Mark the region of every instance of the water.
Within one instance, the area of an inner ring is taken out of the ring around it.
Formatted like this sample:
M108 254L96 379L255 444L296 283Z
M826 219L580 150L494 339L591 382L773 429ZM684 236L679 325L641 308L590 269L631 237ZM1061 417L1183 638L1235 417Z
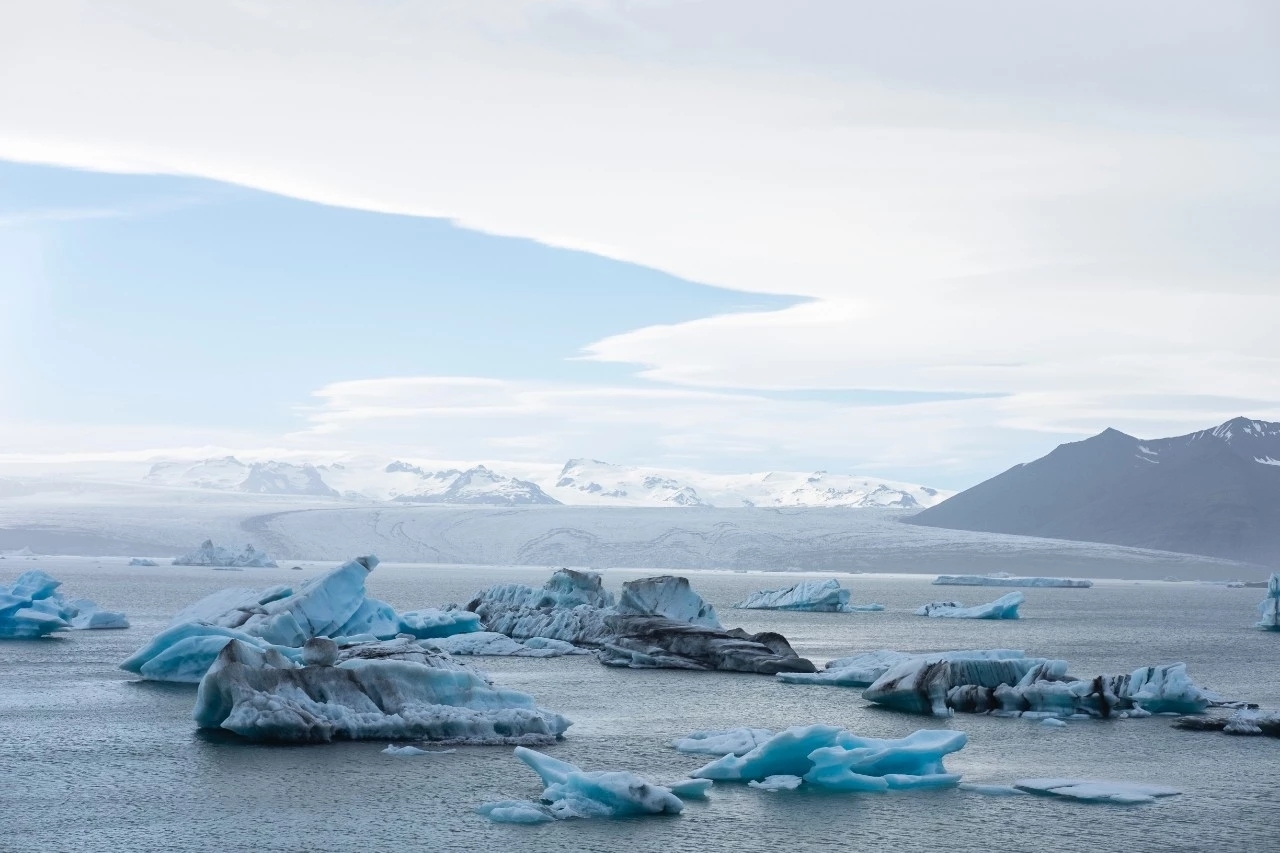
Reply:
M968 731L971 743L946 763L970 781L1005 782L1028 776L1073 775L1174 785L1185 794L1136 808L1088 805L1035 797L991 798L963 791L855 795L776 793L719 785L708 803L691 801L682 817L568 822L532 827L494 825L472 811L484 800L538 797L539 781L503 747L465 747L450 755L398 758L381 754L382 742L296 747L247 745L198 733L189 719L195 688L137 682L115 667L188 601L224 586L299 582L319 569L224 572L179 567L125 568L120 560L10 558L0 564L0 579L37 566L65 581L64 592L128 610L134 628L37 642L0 642L0 851L347 851L362 850L696 851L897 849L1020 850L1271 850L1280 816L1280 741L1172 730L1167 719L1077 722L1057 731L1023 720L961 715L943 722L868 707L856 690L786 685L755 675L605 669L588 656L546 660L473 658L504 685L527 691L575 721L565 741L547 751L589 769L628 769L659 783L681 777L704 760L670 751L667 742L694 729L824 722L873 736L900 736L918 728L951 727ZM801 576L694 573L693 584L731 626L782 631L801 653L819 660L877 648L1011 647L1070 660L1074 674L1124 671L1146 663L1185 661L1197 682L1233 696L1280 708L1280 637L1250 629L1260 591L1187 584L1103 582L1089 590L1027 589L1023 620L997 623L922 619L909 612L928 599L957 597L972 604L1007 591L931 586L919 576L844 576L856 602L884 602L887 613L817 614L732 611L730 605L752 591ZM546 570L383 565L371 577L369 593L403 609L463 600L487 584L502 581L542 582ZM605 576L613 589L642 572L616 571Z

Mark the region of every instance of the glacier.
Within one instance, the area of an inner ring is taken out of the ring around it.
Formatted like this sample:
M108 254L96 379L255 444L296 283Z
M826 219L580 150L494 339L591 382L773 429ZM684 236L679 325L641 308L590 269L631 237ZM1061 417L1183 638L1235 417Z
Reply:
M183 608L165 629L122 663L121 668L151 680L197 683L228 643L235 639L261 651L273 649L288 658L297 658L296 650L314 637L349 639L361 636L387 640L401 635L438 640L451 632L464 634L481 630L479 616L465 611L420 610L397 614L388 603L366 597L364 581L379 561L372 555L352 560L303 584L296 590L284 584L261 589L231 588L220 590Z
M62 583L42 571L33 570L21 573L9 587L0 586L0 638L17 639L36 639L66 630L124 629L129 627L129 622L123 613L99 609L95 603L86 599L66 600L57 591Z
M1259 629L1271 631L1280 631L1280 573L1272 573L1269 578L1267 588L1267 597L1257 605L1261 619L1255 624Z
M1055 577L1021 577L1002 572L996 572L985 575L940 575L931 583L938 585L1055 588L1091 588L1093 584L1092 580Z
M173 559L172 566L202 566L220 568L273 568L278 567L276 562L263 552L257 550L250 544L246 545L244 551L238 554L217 545L207 538L195 551Z
M681 814L685 805L670 789L650 783L635 774L624 771L583 771L577 766L525 747L517 747L514 755L537 773L545 787L540 802L513 800L485 803L476 810L494 822L515 823L535 823L576 818L617 818L646 815ZM693 786L694 796L705 796L705 787Z
M485 629L520 640L539 637L595 648L598 659L606 665L633 668L668 668L734 671L770 674L782 671L813 672L813 663L799 657L781 635L768 632L751 635L739 629L723 630L714 609L695 593L685 578L662 576L626 582L616 605L598 573L560 569L539 590L522 584L497 584L478 594L464 609L478 614Z
M971 607L966 607L959 601L935 601L922 606L916 611L916 615L938 618L987 619L1018 619L1018 607L1024 602L1025 596L1020 592L1011 592L989 603Z
M860 605L849 605L850 591L842 588L837 579L828 579L824 581L806 580L785 588L763 590L753 593L745 600L733 605L735 609L779 610L821 612L852 612L884 610L883 605L874 604Z
M804 783L828 790L851 792L873 792L908 789L927 789L953 787L959 783L960 774L947 773L943 761L944 757L961 749L968 742L965 732L948 730L921 730L901 738L865 738L835 726L811 725L787 728L744 755L728 754L693 772L690 776L718 781L762 782L773 777L786 776L799 777Z
M316 637L302 650L309 663L298 663L272 649L263 650L235 639L226 644L199 684L193 716L199 728L225 730L254 741L320 743L338 739L408 739L481 744L545 744L559 739L571 723L561 715L538 707L530 695L497 687L447 656L423 649L409 638L358 645L339 652L334 641Z
M944 717L955 711L1009 716L1036 715L1067 717L1078 715L1101 718L1169 713L1199 714L1212 704L1214 697L1191 682L1183 663L1138 668L1128 674L1081 679L1068 675L1066 661L1019 657L1003 659L951 659L935 656L923 656L906 660L890 668L862 693L865 700L900 711Z
M971 650L956 650L926 653L912 653L885 649L832 660L826 663L824 671L813 673L778 673L777 678L786 683L849 687L867 687L875 682L891 668L904 662L923 658L955 660L1000 660L1025 657L1023 650L1003 649Z

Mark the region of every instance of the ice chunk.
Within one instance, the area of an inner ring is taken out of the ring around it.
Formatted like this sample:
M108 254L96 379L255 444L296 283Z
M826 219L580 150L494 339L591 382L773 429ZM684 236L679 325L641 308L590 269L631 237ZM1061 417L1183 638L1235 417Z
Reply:
M236 553L216 545L210 540L205 540L195 551L172 560L172 565L200 566L230 568L258 567L276 568L278 564L266 554L255 549L251 544L247 544L242 552Z
M62 583L43 571L33 570L19 575L10 587L0 586L0 638L35 639L68 629L85 630L126 628L130 625L123 613L100 610L95 603L86 599L67 601L57 591Z
M1255 624L1259 629L1273 631L1280 631L1280 573L1274 573L1270 575L1267 587L1267 597L1257 605L1261 619Z
M1105 780L1043 778L1017 780L1014 787L1029 793L1071 798L1087 802L1125 804L1150 803L1157 798L1178 795L1181 791L1167 786L1141 783L1118 782Z
M965 732L945 730L921 730L900 739L862 738L838 727L814 725L788 728L743 756L727 755L695 771L691 776L716 780L759 781L774 776L796 776L813 785L839 791L883 791L893 789L952 787L959 782L959 774L946 773L943 757L962 748L968 740Z
M801 777L790 775L773 775L761 780L753 780L748 782L748 786L772 792L797 789L804 781Z
M672 793L681 799L705 799L714 784L713 780L703 779L690 779L686 778L667 786Z
M560 738L570 722L561 716L538 707L529 695L492 686L474 671L453 664L446 656L434 656L403 637L398 641L353 647L336 666L300 666L273 649L262 650L236 639L226 645L200 683L193 717L201 728L221 728L252 740L292 742L325 742L335 739L407 738L470 743L548 743Z
M787 683L853 687L868 687L892 667L907 661L925 658L955 660L963 659L982 660L1015 659L1024 657L1024 651L1007 649L973 650L955 650L920 654L884 649L829 661L824 671L815 673L779 673L777 677Z
M1025 596L1020 592L1011 592L989 603L972 607L966 607L959 601L935 601L922 606L916 611L917 615L933 617L975 619L1018 619L1018 606L1024 602Z
M520 642L497 632L478 631L441 638L434 638L429 641L431 645L453 655L537 657L541 658L577 654L589 654L590 652L563 641L543 638L530 638Z
M120 668L139 675L148 680L198 684L226 645L234 639L246 643L264 651L270 648L286 656L299 656L302 650L272 645L261 639L232 628L195 622L189 622L172 626L154 637L121 664Z
M1244 708L1236 710L1230 717L1214 716L1201 717L1197 716L1181 717L1173 723L1175 728L1200 731L1219 731L1234 735L1251 736L1263 735L1280 738L1280 711Z
M1091 580L1054 577L1019 577L1004 573L992 573L987 575L940 575L932 583L938 585L1056 588L1090 588L1094 585Z
M659 576L630 581L625 583L615 611L623 615L648 616L660 616L673 621L717 629L721 628L715 609L694 591L685 577Z
M733 606L739 609L792 610L822 612L841 612L847 608L851 591L842 588L836 578L823 581L806 580L785 588L764 590L753 593L746 599Z
M463 610L448 610L426 609L424 610L404 612L399 614L399 632L409 634L418 638L439 638L483 630L478 614Z
M704 730L694 731L685 737L674 740L670 745L677 751L688 754L702 754L718 756L729 755L741 755L749 752L772 738L774 733L771 729L743 727L725 730Z
M402 746L389 745L381 751L385 754L402 757L410 757L428 754L427 751L410 745Z
M157 561L145 558L132 558L128 564L129 566L140 567L154 567L158 565Z
M535 817L535 813L558 819L604 817L622 817L656 814L679 814L683 809L683 803L667 788L654 785L631 773L623 771L603 772L599 771L585 772L576 766L527 748L516 747L515 755L539 775L545 787L541 800L546 805L524 801L505 801L481 805L479 812L498 822L543 822L544 818Z
M1067 723L1061 719L1056 717L1046 717L1040 720L1041 726L1052 728L1063 728L1067 726Z

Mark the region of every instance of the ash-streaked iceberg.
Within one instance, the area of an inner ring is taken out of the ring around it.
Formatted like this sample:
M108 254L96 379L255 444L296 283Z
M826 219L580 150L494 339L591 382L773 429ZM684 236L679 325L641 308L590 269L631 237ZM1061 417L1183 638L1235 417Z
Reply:
M449 657L425 650L409 638L366 644L339 653L327 638L316 638L302 652L315 662L301 665L271 648L264 651L235 639L226 645L201 681L193 715L200 728L226 730L250 740L317 744L337 739L407 739L480 744L545 744L559 739L571 723L559 714L540 708L528 694L493 686L476 672L453 662Z
M1093 584L1092 580L1057 577L1021 577L1002 572L997 572L984 575L938 575L932 583L938 585L1050 588L1091 588Z
M541 638L531 638L521 641L495 632L479 631L428 640L429 644L452 655L473 656L508 656L541 658L590 654L590 651L560 640Z
M173 559L172 564L178 566L201 566L219 568L276 568L278 564L265 553L254 548L253 544L247 544L242 552L237 553L214 544L212 540L205 540L195 551Z
M868 701L903 712L949 716L953 711L1008 716L1034 715L1067 717L1078 715L1099 718L1148 715L1156 713L1200 713L1212 703L1212 696L1189 680L1184 663L1145 667L1124 675L1079 679L1068 675L1066 661L1023 658L972 660L921 656L893 666L862 693Z
M1174 727L1185 730L1222 732L1230 735L1249 736L1267 736L1280 738L1280 711L1251 708L1243 708L1234 711L1230 716L1189 716L1181 717L1174 722Z
M746 754L771 739L775 733L770 729L760 728L740 727L726 730L703 730L695 731L684 737L672 741L671 745L673 749L686 754L702 754L718 756Z
M9 587L0 586L0 638L17 639L36 639L67 630L123 629L129 627L129 622L123 613L101 609L93 602L86 599L66 600L57 592L62 583L39 569L20 574Z
M824 581L806 580L785 588L762 590L754 593L744 600L734 605L734 609L776 610L818 612L853 612L883 610L883 605L874 604L854 605L849 604L850 591L841 587L839 581L833 578Z
M955 650L925 653L906 652L883 649L828 661L823 671L814 673L779 673L776 678L787 683L845 687L867 687L874 683L891 668L905 662L925 658L937 660L1000 660L1024 658L1025 654L1022 650L1002 649L972 650Z
M1267 587L1267 597L1258 606L1260 618L1256 625L1259 629L1271 631L1280 631L1280 573L1274 573L1270 575Z
M1016 789L1032 794L1061 797L1091 803L1132 804L1152 803L1158 798L1178 795L1182 791L1168 786L1145 783L1122 782L1107 780L1060 778L1019 779L1013 783Z
M976 619L1019 619L1018 608L1026 599L1022 592L1011 592L987 604L968 607L957 601L936 601L923 605L916 611L916 615L939 618Z
M479 615L486 629L520 640L541 637L593 648L602 664L619 667L738 671L771 674L782 671L813 672L813 663L796 655L783 636L773 633L748 634L740 629L721 629L713 608L694 592L685 578L662 576L627 582L616 605L597 573L561 569L539 590L520 584L493 585L465 606Z
M478 812L496 822L513 823L534 823L577 818L618 818L651 815L678 815L684 810L684 804L670 789L650 783L637 775L624 771L584 771L575 765L524 747L516 747L515 755L538 774L545 788L539 802L513 800L485 803L478 808Z
M965 732L946 730L921 730L902 738L888 739L861 737L841 728L823 725L795 726L784 730L744 755L726 755L693 772L690 776L718 781L760 781L779 776L799 777L807 784L835 791L862 792L955 787L961 774L947 773L943 761L944 757L961 749L968 742Z

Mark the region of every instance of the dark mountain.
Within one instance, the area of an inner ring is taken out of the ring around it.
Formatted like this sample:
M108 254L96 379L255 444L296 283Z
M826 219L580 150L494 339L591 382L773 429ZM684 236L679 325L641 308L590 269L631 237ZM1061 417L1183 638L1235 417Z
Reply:
M909 523L938 527L1100 542L1213 556L1269 564L1280 563L1280 424L1239 418L1212 429L1172 438L1140 440L1112 428L1083 441L1062 445L1038 460L1015 467L910 518Z

